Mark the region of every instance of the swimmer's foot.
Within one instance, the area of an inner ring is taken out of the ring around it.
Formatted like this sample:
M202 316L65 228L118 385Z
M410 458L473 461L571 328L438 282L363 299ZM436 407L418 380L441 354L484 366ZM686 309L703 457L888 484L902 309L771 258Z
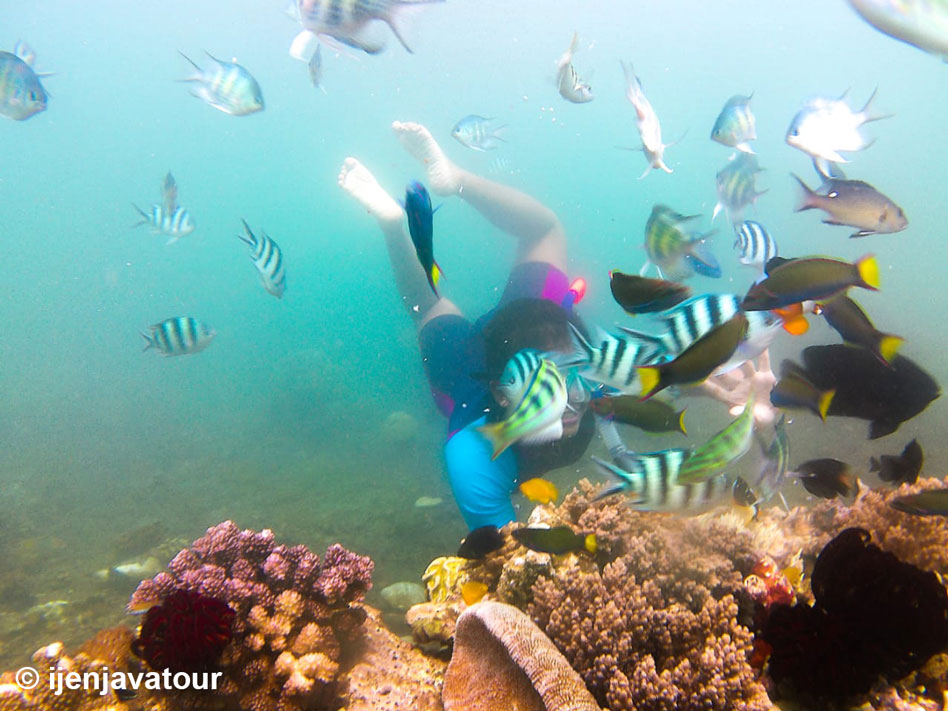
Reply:
M354 198L372 215L377 219L383 230L399 226L404 216L404 210L378 183L369 170L355 158L349 157L344 161L338 177L338 182L341 187Z
M429 186L434 193L445 196L458 194L461 187L461 171L446 156L427 128L419 123L394 121L392 127L405 149L425 166Z

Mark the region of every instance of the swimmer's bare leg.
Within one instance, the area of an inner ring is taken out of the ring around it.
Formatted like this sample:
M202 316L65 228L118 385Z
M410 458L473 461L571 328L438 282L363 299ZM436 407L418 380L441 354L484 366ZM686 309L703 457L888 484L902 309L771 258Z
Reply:
M345 158L338 177L338 184L376 219L384 236L398 291L405 305L419 330L432 319L441 315L451 314L462 315L454 303L443 297L436 296L429 286L423 269L418 260L412 243L403 226L405 215L403 208L381 187L367 168L354 158Z
M513 188L483 178L460 168L449 159L425 127L416 123L395 121L391 126L405 148L425 166L429 185L432 191L443 196L456 195L471 205L492 223L518 240L515 264L534 261L545 262L565 273L567 257L565 231L553 211L533 198Z

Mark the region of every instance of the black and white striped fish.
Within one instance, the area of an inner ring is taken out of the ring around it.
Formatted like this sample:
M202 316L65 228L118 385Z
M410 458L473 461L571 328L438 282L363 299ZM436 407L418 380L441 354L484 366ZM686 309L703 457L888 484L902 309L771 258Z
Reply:
M670 512L697 512L730 498L730 485L725 474L698 483L682 485L676 483L677 474L683 463L691 455L691 450L678 448L648 453L635 454L629 453L623 456L621 467L593 456L595 462L615 483L603 490L596 496L596 500L628 490L632 497L632 505L644 510Z
M197 353L208 346L216 334L213 330L205 324L192 317L179 316L165 320L149 327L149 332L141 332L147 343L143 351L155 347L163 356L177 356Z
M251 259L259 274L263 285L266 291L278 298L281 298L286 288L286 273L282 250L266 233L262 232L257 236L251 230L247 222L242 219L246 235L237 235L240 239L251 247Z
M619 327L629 335L652 343L670 356L679 354L714 328L728 321L740 311L741 297L731 294L701 294L655 316L665 325L665 332L659 335L651 335L623 327ZM745 312L748 322L748 331L730 359L716 370L716 374L726 373L746 361L757 357L772 343L781 329L782 321L769 311Z
M220 60L206 52L213 65L210 69L204 70L181 52L182 57L192 64L196 72L189 77L179 81L195 83L192 94L214 108L230 115L243 116L264 110L265 105L260 86L247 69L237 63Z
M570 324L576 344L583 356L585 364L580 373L587 379L601 384L623 394L638 393L641 389L638 375L637 366L653 363L659 356L664 354L662 346L653 339L646 340L634 335L618 336L602 333L596 344L590 343L581 332Z
M734 247L739 251L739 263L753 266L762 271L769 260L778 255L778 248L774 239L760 223L750 220L745 220L738 229Z
M169 211L164 204L153 204L148 212L133 204L133 206L143 219L133 226L136 227L146 224L151 226L152 232L170 237L167 244L171 244L180 238L188 235L193 232L196 226L188 210L180 206L175 206L173 210Z
M407 52L412 52L394 21L398 11L407 6L439 2L445 0L293 0L293 15L305 29L293 40L289 53L295 58L307 61L311 46L320 35L331 38L346 45L370 54L376 54L384 48L382 42L364 37L364 32L371 21L381 21L387 24Z

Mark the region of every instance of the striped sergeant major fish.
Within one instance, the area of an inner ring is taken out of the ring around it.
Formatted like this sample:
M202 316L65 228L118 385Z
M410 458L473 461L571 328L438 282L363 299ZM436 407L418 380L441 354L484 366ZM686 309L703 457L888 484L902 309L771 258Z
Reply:
M246 221L241 219L247 236L239 235L237 237L250 246L251 250L251 259L259 274L263 285L267 292L278 298L282 297L286 287L286 273L282 251L279 247L265 232L261 232L259 236L254 234Z
M775 495L779 495L785 508L789 509L781 491L783 485L786 479L790 454L790 445L786 425L786 418L782 413L775 425L775 431L774 438L768 447L763 448L764 462L753 488L757 495L756 504L766 503Z
M646 223L645 232L645 247L648 259L640 271L640 276L644 276L650 265L654 265L661 277L676 280L688 278L695 272L714 278L720 277L721 273L720 265L707 247L706 241L714 232L702 234L687 229L687 223L697 219L701 215L685 215L677 212L666 205L659 204L654 206Z
M749 451L754 429L754 398L752 393L740 415L706 442L695 449L687 460L680 468L677 475L676 483L683 485L700 483L717 477L730 465Z
M40 79L47 75L36 73L34 69L35 57L33 50L24 43L18 41L13 52L0 51L0 115L18 121L23 121L47 109L48 95L42 85Z
M727 478L723 475L695 484L676 484L677 472L690 456L690 449L670 449L658 452L624 455L621 467L593 456L594 463L616 483L605 488L596 495L595 500L628 490L632 496L631 504L644 510L663 512L697 513L727 499L731 492Z
M779 256L777 243L761 223L747 219L738 227L734 248L739 251L739 263L752 266L763 272L766 264L773 258Z
M529 439L532 444L559 439L563 432L562 417L566 408L568 399L565 379L551 360L544 358L533 374L519 403L504 420L479 427L478 431L486 438L492 449L491 460L495 459L511 445L520 440Z
M192 317L180 316L165 320L149 327L149 332L140 332L147 342L142 351L155 348L164 356L178 356L196 353L204 349L209 345L216 334L214 330Z
M518 403L522 400L533 374L539 369L543 358L541 353L535 349L527 348L519 351L509 359L500 377L497 387L498 392L506 399L507 403Z
M294 58L306 61L311 47L320 36L327 37L368 54L376 54L384 50L384 44L376 40L366 38L363 34L369 24L377 20L388 25L395 36L408 53L412 52L395 22L396 14L405 7L444 1L440 0L292 0L292 14L304 28L291 43L290 53Z
M756 177L762 170L755 156L747 153L741 153L716 174L716 185L718 200L713 210L712 217L712 223L722 210L726 210L732 224L738 224L742 219L744 209L749 205L756 203L757 198L768 191L756 191Z
M206 52L213 65L209 70L203 70L182 52L181 56L195 68L196 73L185 79L178 81L195 83L198 87L191 91L194 96L201 99L210 106L229 115L242 116L262 111L265 107L261 89L255 78L242 66L234 62L222 61Z
M653 339L643 339L637 335L615 336L610 334L602 333L597 346L590 343L576 327L570 324L574 339L586 365L581 369L584 377L612 389L618 393L625 394L640 391L640 385L637 368L638 366L654 362L664 353L664 347Z
M670 355L679 354L713 329L734 317L741 309L741 297L731 294L703 294L692 298L655 316L665 326L665 332L659 335L651 335L624 327L619 327L626 333L638 338L650 341ZM770 312L762 311L745 313L748 323L747 332L732 356L716 370L716 374L726 373L747 361L757 357L771 345L783 325L783 319Z
M170 212L164 204L153 204L148 212L133 204L134 209L139 213L142 219L132 227L147 224L151 226L152 232L170 237L166 244L172 244L180 238L193 232L196 226L189 212L184 207L176 206Z

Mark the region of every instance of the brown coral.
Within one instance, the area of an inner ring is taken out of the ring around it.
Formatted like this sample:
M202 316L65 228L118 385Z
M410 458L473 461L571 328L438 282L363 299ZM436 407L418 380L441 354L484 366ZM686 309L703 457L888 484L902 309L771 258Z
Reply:
M445 677L443 697L445 711L490 711L515 708L524 711L600 711L579 677L556 647L528 617L512 606L495 602L481 602L465 610L459 618L453 655Z

